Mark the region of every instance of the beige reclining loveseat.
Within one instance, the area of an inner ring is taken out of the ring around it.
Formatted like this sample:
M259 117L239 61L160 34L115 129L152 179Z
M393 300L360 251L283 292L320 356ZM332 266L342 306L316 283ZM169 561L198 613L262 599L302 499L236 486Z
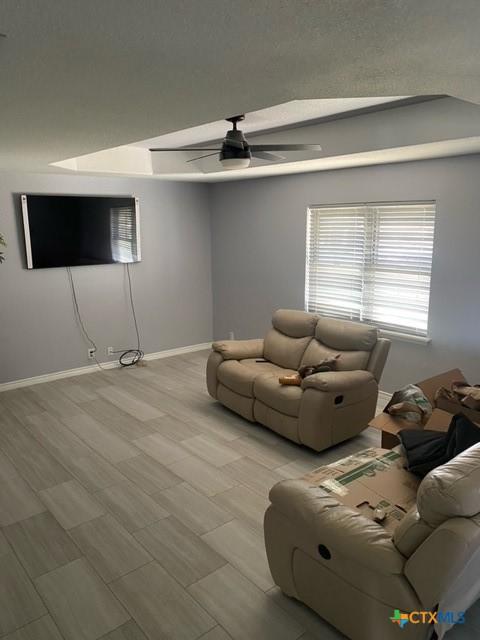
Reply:
M285 594L301 600L352 640L426 640L433 631L428 615L422 623L422 611L440 611L435 629L440 639L451 626L451 622L461 622L462 612L466 611L465 620L468 624L468 609L480 596L480 445L475 445L454 459L430 472L422 481L418 489L416 503L391 534L378 524L355 509L342 505L330 494L304 480L289 480L278 483L270 492L271 504L267 510L264 524L266 548L271 572L275 582ZM395 609L405 613L419 612L402 628L393 619ZM464 638L478 636L468 634L466 628ZM396 473L387 469L384 474Z
M328 318L298 310L277 310L273 315L271 328L263 339L215 342L207 364L207 388L212 397L250 421L257 421L289 439L319 451L354 436L363 430L375 413L378 393L378 385L390 347L390 341L378 338L376 328L365 324ZM279 376L293 374L303 365L316 365L326 358L339 354L336 371L314 374L304 379L301 386L281 386L278 381Z

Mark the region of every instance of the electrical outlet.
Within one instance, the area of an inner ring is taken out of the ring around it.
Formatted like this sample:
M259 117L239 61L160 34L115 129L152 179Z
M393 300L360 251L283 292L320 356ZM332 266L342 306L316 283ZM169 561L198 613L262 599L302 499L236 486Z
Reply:
M90 359L94 359L95 357L96 349L94 348L89 348L87 352L88 354L88 358Z
M107 355L114 355L114 348L110 346L108 347L107 347L106 351Z
M234 331L230 331L229 334L229 338L230 340L234 340L235 339L234 335Z

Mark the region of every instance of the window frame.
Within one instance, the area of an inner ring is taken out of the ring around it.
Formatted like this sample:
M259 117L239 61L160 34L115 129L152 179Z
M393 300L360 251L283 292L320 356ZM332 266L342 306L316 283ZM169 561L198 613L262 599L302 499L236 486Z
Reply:
M432 295L432 280L434 263L437 207L437 201L434 199L416 200L410 200L375 201L363 202L333 203L311 204L307 206L306 217L306 240L305 263L304 302L304 309L309 312L309 289L307 285L309 276L310 219L313 214L312 210L324 209L326 210L346 208L361 208L402 205L433 205L434 209L434 213L432 247L432 252L430 266L430 280L428 292L429 298L427 313L427 324L426 335L404 332L385 328L376 323L372 320L352 320L358 322L363 322L377 327L380 335L401 341L425 344L431 343L430 328L430 312Z

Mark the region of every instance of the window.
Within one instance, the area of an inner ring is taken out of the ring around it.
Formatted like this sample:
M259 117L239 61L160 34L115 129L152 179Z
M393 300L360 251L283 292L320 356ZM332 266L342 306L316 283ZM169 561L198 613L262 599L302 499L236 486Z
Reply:
M110 212L111 244L112 257L115 261L125 263L130 262L135 259L134 249L137 245L137 234L135 210L128 206L122 207L111 207Z
M384 330L421 337L427 337L431 271L435 217L435 202L403 202L399 203L364 204L343 206L321 206L308 208L306 278L306 310L329 316L368 322Z

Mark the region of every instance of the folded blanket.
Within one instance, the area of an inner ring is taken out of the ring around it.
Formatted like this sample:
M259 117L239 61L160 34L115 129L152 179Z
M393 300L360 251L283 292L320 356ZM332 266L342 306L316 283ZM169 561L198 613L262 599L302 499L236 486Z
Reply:
M444 464L457 455L480 441L480 428L463 414L457 414L453 416L447 432L442 432L430 430L412 429L401 430L398 435L404 449L407 462L407 469L418 476L423 477L430 471L438 466Z

